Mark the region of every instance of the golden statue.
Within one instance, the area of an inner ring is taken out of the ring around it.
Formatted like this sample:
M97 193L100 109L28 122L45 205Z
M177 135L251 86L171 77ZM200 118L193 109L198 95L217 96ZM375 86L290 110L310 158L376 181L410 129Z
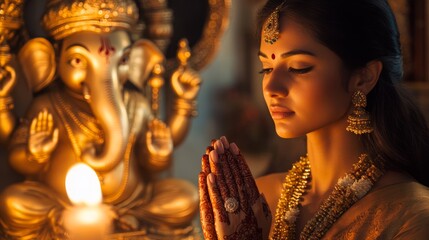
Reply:
M138 10L132 0L49 0L43 20L44 27L54 40L54 44L43 38L30 39L21 49L18 56L27 79L35 95L24 117L15 128L13 116L1 120L0 139L9 139L9 161L13 168L26 176L26 181L9 186L0 196L0 225L9 239L67 239L63 229L61 215L64 209L70 205L64 185L66 173L71 166L79 162L85 163L95 170L100 180L104 203L111 206L117 216L115 222L115 232L139 231L151 239L167 238L172 239L191 238L195 233L192 222L197 210L198 198L195 186L185 181L176 179L161 179L159 175L171 165L173 146L180 144L186 135L196 107L195 98L200 90L200 76L186 65L189 51L185 42L181 42L178 53L181 63L170 79L174 94L172 110L165 124L159 117L159 99L160 89L163 85L164 55L150 40L139 40L133 43L130 36L138 17ZM0 114L11 116L12 101L4 89L0 89ZM2 71L10 69L1 65Z
M15 127L15 117L11 111L14 106L13 100L11 94L12 89L16 83L16 73L14 68L10 66L10 60L12 59L12 55L10 51L9 41L15 36L16 32L22 25L22 10L23 0L14 0L6 1L0 1L0 79L0 117L1 121L0 128L0 143L2 144L6 143Z

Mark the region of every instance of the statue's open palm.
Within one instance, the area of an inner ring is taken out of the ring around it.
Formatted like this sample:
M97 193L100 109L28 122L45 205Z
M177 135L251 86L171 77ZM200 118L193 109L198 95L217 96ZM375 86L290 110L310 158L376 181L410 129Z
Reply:
M36 161L40 163L47 161L50 155L54 149L57 144L58 140L58 128L54 129L53 118L51 114L44 108L32 121L30 127L30 133L29 140L28 144L30 153L34 156Z
M146 136L147 147L150 154L155 154L159 156L163 156L167 157L172 153L173 149L173 143L171 134L170 130L167 125L158 119L154 119L149 122L148 129Z

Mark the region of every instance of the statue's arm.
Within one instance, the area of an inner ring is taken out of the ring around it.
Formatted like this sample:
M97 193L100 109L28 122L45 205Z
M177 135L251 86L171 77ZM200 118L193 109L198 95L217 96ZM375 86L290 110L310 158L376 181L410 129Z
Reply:
M171 81L174 94L174 98L172 102L172 112L168 119L168 126L170 127L174 146L179 146L185 138L190 128L192 118L196 116L197 112L196 107L197 107L196 100L198 93L200 89L201 79L199 74L195 71L190 68L180 67L172 74Z
M158 172L166 169L170 165L173 148L171 132L165 123L154 117L148 101L141 93L129 90L124 90L124 101L130 120L130 139L128 143L128 148L133 149L135 156L142 167L152 173Z
M48 163L52 153L56 146L58 141L58 130L54 125L52 114L52 110L46 107L46 102L35 100L35 104L32 104L25 118L21 120L17 128L14 132L10 141L9 148L9 161L12 167L19 172L25 175L31 175L42 172Z
M10 94L13 88L16 83L16 77L15 70L8 65L0 68L0 128L0 144L5 145L8 141L12 133L15 128L16 123L16 119L12 110L14 106L13 99Z
M5 146L8 142L16 126L16 118L13 112L12 111L13 106L12 99L10 98L4 98L0 97L0 123L1 121L0 128L0 144Z
M193 117L196 116L196 105L195 101L187 100L178 98L174 100L174 104L172 113L168 120L168 125L170 128L174 146L177 146L181 144L187 135L190 128L191 122Z

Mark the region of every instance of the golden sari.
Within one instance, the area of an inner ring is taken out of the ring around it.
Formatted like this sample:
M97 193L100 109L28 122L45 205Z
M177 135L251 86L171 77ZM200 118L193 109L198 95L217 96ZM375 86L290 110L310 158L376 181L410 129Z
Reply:
M429 239L429 188L416 182L410 181L391 185L373 191L357 202L338 219L325 235L322 239L363 239L367 240L372 239L403 239L412 240Z

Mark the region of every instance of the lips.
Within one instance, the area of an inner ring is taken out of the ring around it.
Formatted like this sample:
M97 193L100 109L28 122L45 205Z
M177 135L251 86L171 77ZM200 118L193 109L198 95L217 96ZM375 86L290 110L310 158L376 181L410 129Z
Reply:
M273 105L269 107L272 118L275 120L287 118L292 116L296 113L286 107L275 105Z

